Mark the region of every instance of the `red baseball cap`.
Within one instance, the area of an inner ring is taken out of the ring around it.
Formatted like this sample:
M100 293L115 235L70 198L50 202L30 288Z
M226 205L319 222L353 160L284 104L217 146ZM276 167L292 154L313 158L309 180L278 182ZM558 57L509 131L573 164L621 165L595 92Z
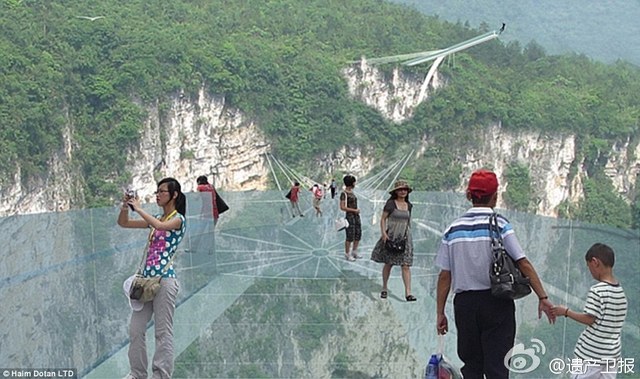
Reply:
M498 186L498 181L496 176L494 172L483 169L481 169L472 173L469 182L468 186L467 191L474 195L478 197L492 195L497 192Z

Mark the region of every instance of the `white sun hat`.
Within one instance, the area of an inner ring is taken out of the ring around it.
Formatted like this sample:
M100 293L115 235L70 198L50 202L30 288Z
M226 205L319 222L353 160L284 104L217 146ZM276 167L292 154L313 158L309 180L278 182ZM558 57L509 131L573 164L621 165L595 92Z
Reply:
M132 275L124 281L123 286L124 293L126 297L129 301L130 306L133 311L139 311L143 309L144 303L141 302L137 300L134 300L129 297L130 289L132 285L135 275Z

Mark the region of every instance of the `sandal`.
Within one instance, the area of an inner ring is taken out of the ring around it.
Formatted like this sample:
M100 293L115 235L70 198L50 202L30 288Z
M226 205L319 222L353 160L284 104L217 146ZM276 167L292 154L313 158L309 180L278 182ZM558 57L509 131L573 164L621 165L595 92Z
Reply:
M386 299L388 295L388 292L386 290L382 290L380 294L380 296L382 299Z
M417 298L416 297L412 295L408 295L407 297L406 295L406 301L408 302L412 302L417 300Z

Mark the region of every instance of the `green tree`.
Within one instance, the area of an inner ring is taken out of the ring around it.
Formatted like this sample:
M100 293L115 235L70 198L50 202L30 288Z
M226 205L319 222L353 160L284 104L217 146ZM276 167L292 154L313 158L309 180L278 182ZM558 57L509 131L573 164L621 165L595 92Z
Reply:
M585 198L580 204L577 214L577 218L584 221L597 224L605 224L627 229L631 224L631 211L629 206L616 194L613 186L609 179L605 177L603 173L599 173L593 178L589 178L584 181L584 188Z
M522 163L512 162L505 171L505 177L508 184L503 196L508 207L515 210L524 211L530 211L532 200L532 190L531 179L528 167Z

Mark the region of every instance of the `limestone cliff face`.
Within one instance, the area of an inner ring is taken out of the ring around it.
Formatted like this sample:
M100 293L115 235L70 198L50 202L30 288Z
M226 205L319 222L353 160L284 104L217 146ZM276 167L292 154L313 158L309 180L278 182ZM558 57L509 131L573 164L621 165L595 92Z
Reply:
M270 151L270 145L255 122L246 118L240 111L226 105L224 97L210 97L202 89L195 100L180 96L174 98L163 120L157 107L150 108L149 117L143 129L139 148L131 152L130 169L132 176L131 186L139 191L143 198L151 202L157 179L167 176L175 177L182 183L184 192L194 191L196 186L195 178L200 175L207 175L216 186L225 190L266 189L268 169L263 155Z
M613 145L609 157L605 166L605 174L612 180L613 184L620 194L625 196L630 195L635 189L636 193L638 189L638 178L640 175L640 144L636 142L635 144L628 140Z
M538 200L537 213L542 215L557 216L557 207L564 201L577 202L583 195L582 181L584 173L572 176L570 171L577 158L575 152L575 135L549 135L538 132L531 132L507 133L498 124L488 128L477 148L466 152L462 160L463 164L463 174L459 191L464 192L465 181L473 170L484 167L491 167L501 179L500 191L504 192L507 188L509 183L504 180L506 168L512 162L517 162L529 167L533 183L534 195Z
M172 99L169 110L161 116L158 105L148 106L148 118L142 128L139 147L129 153L129 170L132 174L131 188L136 189L144 201L152 201L157 180L166 176L173 176L182 183L184 192L195 191L197 175L206 175L219 187L225 190L265 189L269 173L263 154L270 151L270 145L255 122L248 120L239 110L226 106L224 97L210 97L202 90L194 100L179 95ZM75 154L70 128L64 132L65 148L50 160L49 173L42 178L28 183L21 183L19 166L12 185L0 189L0 215L5 215L65 211L71 209L72 204L82 204L82 178L71 163Z
M271 151L270 143L260 130L258 123L249 119L239 110L228 106L223 96L209 96L203 88L194 99L179 95L172 98L168 111L161 113L158 104L147 106L148 115L141 132L140 145L129 153L129 170L133 176L129 187L137 190L143 201L152 202L157 180L167 176L175 177L182 183L184 192L195 191L197 175L206 175L216 187L226 191L259 190L266 189L271 172L264 154ZM63 151L51 158L48 174L39 180L26 184L20 182L19 166L12 185L0 189L0 216L35 213L63 211L71 209L73 204L82 204L83 200L81 191L83 179L71 163L75 152L70 127L65 132L65 143ZM373 162L360 147L345 146L321 159L322 170L327 173L337 169L362 174L370 172Z
M399 123L411 117L416 107L428 97L428 92L421 98L421 90L424 83L424 77L419 78L414 75L405 74L397 68L393 69L391 77L387 78L386 74L374 66L368 64L363 58L359 64L346 68L343 73L351 93L368 105L379 110L384 117L394 122ZM441 77L436 73L430 83L427 83L425 89L442 87Z
M342 171L355 174L356 175L361 175L369 172L372 170L376 163L367 150L354 146L344 146L339 149L329 154L324 155L318 159L318 164L323 174L330 175L337 171ZM338 183L341 182L340 178L335 178Z
M73 167L72 162L73 147L71 137L73 127L69 123L63 133L64 148L49 159L48 174L33 179L28 183L22 183L20 179L21 175L20 162L15 162L17 170L10 185L0 188L0 216L16 214L23 214L62 211L70 209L72 203L83 202L83 197L80 188L82 188L82 178Z
M132 174L131 187L138 190L144 201L153 201L156 180L171 175L181 182L185 192L194 191L196 176L207 175L214 186L227 191L262 190L267 187L271 172L264 154L272 151L269 142L260 130L259 121L249 119L239 110L227 105L223 96L210 96L203 88L194 99L179 94L171 99L168 111L160 112L158 105L145 105L149 115L141 132L140 145L129 153L129 170ZM481 167L493 167L500 178L502 191L509 187L504 178L505 168L514 161L529 167L537 202L537 214L557 216L559 204L565 201L576 202L583 196L583 183L586 173L576 151L576 136L528 131L508 132L497 125L487 125L487 131L474 148L460 153L463 169L458 190L462 191L470 172ZM13 184L0 189L0 216L69 210L75 204L83 204L82 187L83 179L72 164L75 152L71 125L64 132L64 149L50 159L49 174L29 183L20 183L19 166ZM388 119L399 124L412 116L415 108L446 82L436 73L426 86L423 77L405 74L396 69L387 74L364 62L347 68L343 72L352 96L375 108ZM622 197L628 201L635 195L640 167L640 146L637 140L616 142L606 154L608 158L605 171ZM326 177L337 171L349 172L359 176L367 175L377 163L367 147L343 146L317 159L317 166ZM419 155L432 141L421 135L423 149L417 149Z
M473 170L483 167L493 168L498 176L501 184L501 191L505 191L509 184L504 178L506 167L514 161L525 165L529 168L533 181L534 195L537 200L537 214L552 216L558 216L558 206L564 201L575 203L583 197L583 182L587 174L583 168L585 163L577 156L576 136L557 133L542 133L535 131L525 131L511 132L505 130L499 125L487 125L487 130L473 149L460 153L463 169L458 190L464 192L466 181ZM417 90L424 86L423 79L404 74L394 69L390 80L374 66L369 65L363 60L360 64L344 70L351 95L376 109L386 118L396 123L401 123L411 117L420 101L428 98L429 90L421 100ZM628 202L637 190L640 171L640 145L637 140L618 141L612 145L610 150L601 153L608 156L604 171L611 179L620 196ZM434 90L446 84L444 80L436 73L427 89ZM427 138L423 138L423 148L417 150L420 155L426 146L434 142ZM499 203L498 207L505 205Z

